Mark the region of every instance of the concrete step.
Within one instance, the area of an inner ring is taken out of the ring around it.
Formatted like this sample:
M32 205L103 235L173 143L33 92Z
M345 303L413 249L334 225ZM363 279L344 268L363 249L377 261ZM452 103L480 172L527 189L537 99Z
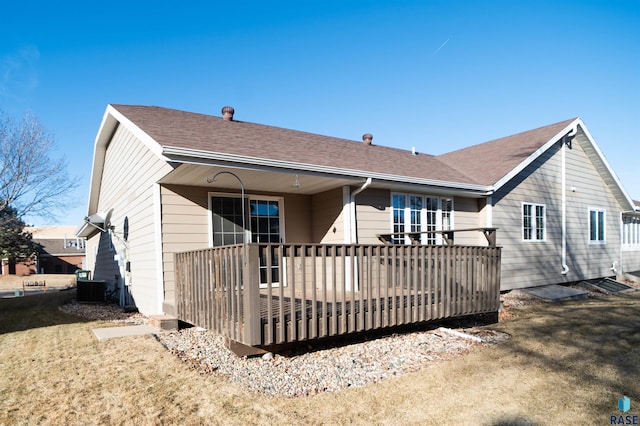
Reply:
M178 319L175 317L167 315L150 315L149 318L149 325L159 330L168 331L178 331Z

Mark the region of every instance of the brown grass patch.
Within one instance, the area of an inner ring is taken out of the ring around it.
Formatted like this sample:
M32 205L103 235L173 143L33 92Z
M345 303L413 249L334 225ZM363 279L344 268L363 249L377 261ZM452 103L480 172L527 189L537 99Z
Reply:
M640 376L640 292L562 303L547 303L520 308L515 318L489 327L512 335L508 341L452 358L435 366L369 386L302 398L268 397L250 392L229 382L224 376L198 374L170 353L153 337L131 337L98 342L90 329L114 324L100 321L89 321L60 311L58 307L76 294L72 291L0 300L0 424L186 424L487 424L609 424L609 416L617 414L616 399L626 394L632 401L631 414L637 414Z

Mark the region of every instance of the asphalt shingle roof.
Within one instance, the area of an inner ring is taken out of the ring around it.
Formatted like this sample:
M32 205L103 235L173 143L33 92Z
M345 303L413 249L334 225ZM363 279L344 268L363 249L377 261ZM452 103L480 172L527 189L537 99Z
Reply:
M568 120L555 124L438 156L423 154L413 155L410 151L375 145L367 145L360 142L236 120L226 121L219 117L152 106L111 105L162 146L236 155L272 160L339 168L422 179L469 184L490 185L496 182L543 145L574 119Z
M33 239L34 242L40 244L42 252L50 255L57 256L68 256L72 255L85 256L85 250L80 248L80 250L76 247L70 247L65 244L65 240L61 239ZM75 238L69 241L75 242Z
M457 170L463 170L466 175L478 184L491 185L496 183L555 136L576 118L560 122L465 148L437 156L439 160Z

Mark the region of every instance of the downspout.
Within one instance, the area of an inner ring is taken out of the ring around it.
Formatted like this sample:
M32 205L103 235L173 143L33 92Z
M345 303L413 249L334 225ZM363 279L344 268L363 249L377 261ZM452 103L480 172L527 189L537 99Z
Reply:
M615 274L617 279L619 275L619 269L624 273L623 249L624 235L624 227L623 212L620 212L619 215L620 236L619 243L619 255L618 260L614 260L612 264L611 271ZM618 263L620 264L620 268L618 268Z
M561 186L562 194L561 192L562 202L561 201L562 218L562 275L567 275L569 271L569 268L567 264L567 236L566 213L566 151L566 144L571 141L577 132L577 128L574 128L562 138L561 157Z
M366 189L372 182L372 177L368 177L362 186L351 193L350 200L350 229L351 239L350 237L351 244L357 244L358 240L357 235L357 223L356 210L355 197L360 193Z
M486 224L485 226L490 228L493 227L493 196L488 196L486 200L487 200L486 209L487 209L486 214Z

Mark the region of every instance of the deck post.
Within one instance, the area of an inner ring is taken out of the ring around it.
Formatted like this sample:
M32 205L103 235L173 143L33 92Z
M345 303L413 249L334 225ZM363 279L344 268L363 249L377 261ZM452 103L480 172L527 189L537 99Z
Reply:
M246 244L245 250L246 256L244 264L243 277L241 285L243 286L243 314L242 316L244 328L244 334L242 343L252 346L261 344L261 333L260 326L261 322L260 305L259 270L259 250L257 244Z
M179 319L211 330L223 336L228 344L243 349L235 352L245 354L278 345L408 324L474 314L498 313L499 301L501 247L431 245L427 246L392 245L278 244L254 244L250 243L175 254L176 303ZM359 292L354 293L350 286L359 280ZM261 275L267 286L260 288Z

